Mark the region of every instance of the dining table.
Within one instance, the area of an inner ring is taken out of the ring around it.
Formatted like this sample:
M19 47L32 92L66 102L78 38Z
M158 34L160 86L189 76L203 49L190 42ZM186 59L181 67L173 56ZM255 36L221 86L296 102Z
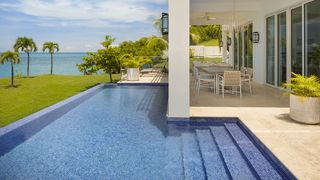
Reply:
M221 62L220 63L207 61L194 61L193 63L193 67L194 66L198 68L207 67L214 67L229 68L233 68L233 66L227 63Z
M199 67L199 70L208 74L213 75L214 75L215 81L216 90L216 94L219 94L219 84L218 80L219 82L218 75L224 74L223 73L226 71L235 71L232 66L226 67L209 66L205 67Z

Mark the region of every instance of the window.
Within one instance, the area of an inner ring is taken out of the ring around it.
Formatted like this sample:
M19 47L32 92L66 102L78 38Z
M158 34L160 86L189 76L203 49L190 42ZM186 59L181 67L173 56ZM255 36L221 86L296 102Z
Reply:
M266 25L267 27L267 80L266 78L267 83L274 85L275 77L274 79L275 61L275 50L274 46L275 42L275 18L276 17L272 16L268 18L267 19Z
M302 60L303 62L302 55L302 7L300 7L293 9L291 12L291 71L298 74L302 74Z
M319 36L320 28L320 10L319 12L320 5L320 1L312 1L314 2L307 3L305 6L305 59L305 75L316 75L320 78L320 34Z
M286 62L287 56L287 36L287 29L286 16L286 12L282 12L284 13L278 14L278 39L277 37L278 45L278 73L277 71L278 77L278 84L276 85L280 86L284 83L286 82L287 72L287 60Z

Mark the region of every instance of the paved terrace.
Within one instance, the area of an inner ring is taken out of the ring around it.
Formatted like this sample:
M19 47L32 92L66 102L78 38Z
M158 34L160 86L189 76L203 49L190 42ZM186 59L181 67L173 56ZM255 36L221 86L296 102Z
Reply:
M190 112L191 116L204 117L239 117L249 128L275 155L300 179L320 179L320 125L305 125L292 121L289 116L289 98L283 95L280 90L264 85L254 84L253 88L254 94L250 95L247 89L245 91L242 99L233 95L226 95L225 100L220 96L216 95L208 89L202 89L200 94L196 94L192 88L190 91Z
M119 82L117 83L134 83L132 84L137 83L168 83L168 75L166 73L158 72L153 72L145 74L144 74L140 76L139 81L127 81L125 78L123 79Z

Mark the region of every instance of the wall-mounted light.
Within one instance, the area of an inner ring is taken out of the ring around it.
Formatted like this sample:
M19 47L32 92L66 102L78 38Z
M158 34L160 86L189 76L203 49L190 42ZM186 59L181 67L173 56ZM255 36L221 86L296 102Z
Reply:
M259 43L260 37L259 32L253 32L252 37L253 44L254 43Z
M229 36L227 40L227 44L229 47L232 43L232 41L230 37Z
M219 44L220 47L223 47L223 41L220 41Z
M168 13L162 13L161 22L161 31L162 35L167 35L169 30L169 20Z

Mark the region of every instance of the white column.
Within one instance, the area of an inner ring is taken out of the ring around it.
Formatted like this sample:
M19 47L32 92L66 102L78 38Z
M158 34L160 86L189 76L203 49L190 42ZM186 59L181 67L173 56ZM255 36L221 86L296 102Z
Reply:
M189 15L190 9L189 0L169 0L169 65L169 89L168 112L168 116L174 118L185 118L189 117L189 108L190 104L189 99L190 94L189 79L189 33L190 19Z
M223 45L222 50L223 62L227 62L228 64L227 60L228 62L227 57L227 35L226 31L223 30L222 33L222 37Z

